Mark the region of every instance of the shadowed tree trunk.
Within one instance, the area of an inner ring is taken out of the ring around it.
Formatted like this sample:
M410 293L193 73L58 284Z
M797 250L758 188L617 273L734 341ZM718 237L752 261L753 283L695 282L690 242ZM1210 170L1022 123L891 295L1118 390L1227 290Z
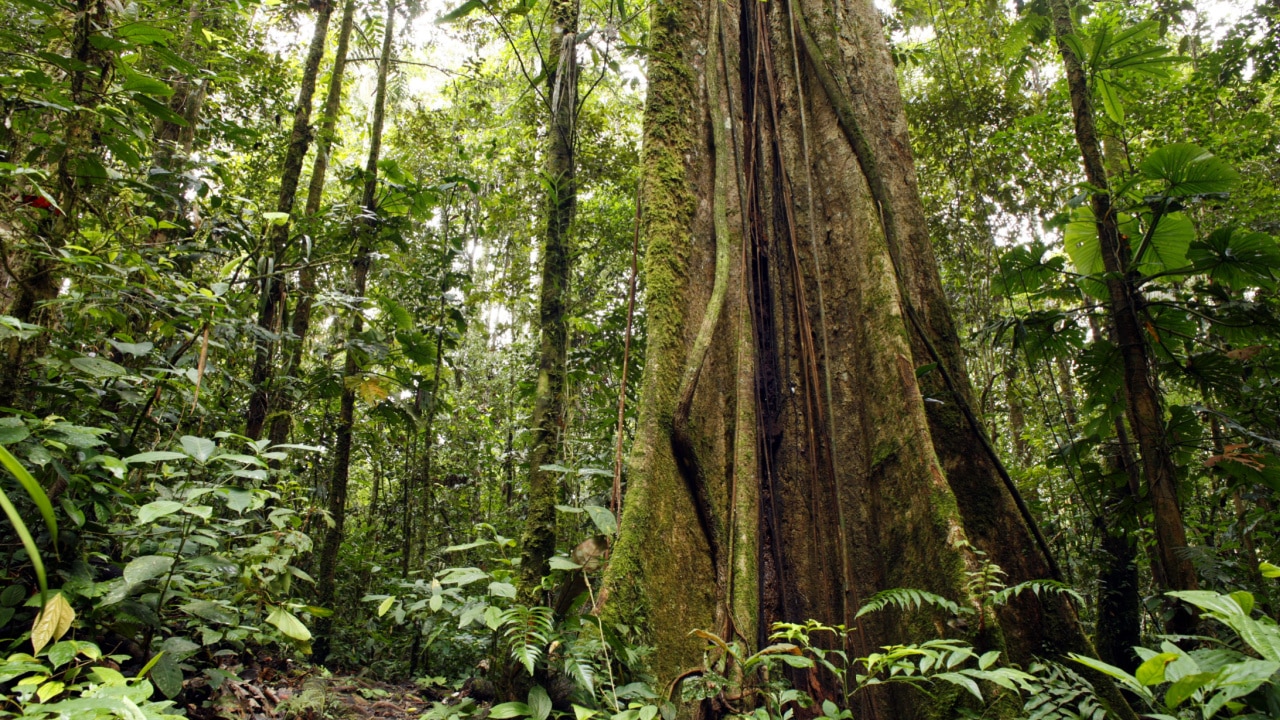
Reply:
M363 331L363 314L357 311L351 314L347 338L343 375L343 388L334 448L333 467L328 489L328 511L333 523L325 532L320 554L320 570L317 582L317 605L330 608L334 600L338 557L343 539L353 431L356 389L351 381L360 375L360 364L354 341ZM377 176L385 115L387 84L393 46L396 0L388 0L383 42L380 56L370 132L370 146L365 169L362 199L363 214L355 230L358 239L356 254L352 261L351 294L362 299L366 292L373 243L376 239L379 223L376 204ZM326 660L330 649L331 618L323 618L317 623L316 660L322 663Z
M337 120L342 108L342 89L355 9L354 0L347 0L344 7L320 128L316 140L316 149L305 209L305 217L314 218L320 209L330 153L335 139ZM300 368L309 332L316 285L315 273L309 255L303 259L299 274L297 299L291 322L291 337L288 344L289 352L281 377L295 378ZM272 419L269 434L272 446L286 442L292 422L293 399L286 394L279 393L277 414Z
M1158 553L1167 590L1190 590L1199 587L1196 573L1187 554L1187 538L1177 494L1176 471L1165 430L1163 408L1139 314L1144 306L1137 285L1138 274L1131 266L1132 251L1126 236L1120 233L1109 191L1102 144L1098 136L1088 82L1081 61L1065 40L1074 31L1067 0L1051 0L1050 4L1055 34L1066 71L1075 126L1075 135L1082 156L1086 180L1095 190L1090 198L1106 274L1109 323L1123 362L1123 382L1128 420L1139 448L1150 501ZM1195 617L1185 605L1176 606L1168 631L1189 635L1195 632Z
M69 77L69 96L74 110L67 112L63 122L62 140L64 147L53 170L56 209L51 209L35 224L36 230L30 249L19 254L12 266L14 289L5 313L22 322L35 322L40 305L57 297L59 285L55 255L58 249L70 242L78 230L81 200L88 187L87 176L102 163L98 153L96 134L99 123L97 111L111 60L107 52L96 48L91 41L95 33L109 25L108 6L103 0L76 0L69 56L78 64ZM0 406L27 405L18 401L17 395L26 376L28 359L43 339L39 336L30 340L10 339L0 345Z
M260 436L269 413L272 396L271 381L277 335L284 329L280 327L285 299L285 285L279 270L286 261L291 223L287 220L270 226L268 245L258 272L263 276L260 288L256 346L251 382L254 389L248 405L245 434L254 440ZM281 182L275 211L288 215L292 213L304 161L311 138L310 122L313 97L320 65L323 58L328 26L333 7L333 0L319 0L316 10L314 31L304 65L289 142L281 171Z
M643 159L648 329L644 382L622 529L605 582L606 614L646 628L655 647L654 669L662 682L701 662L701 641L686 634L699 627L762 646L772 622L812 619L855 627L849 651L865 655L884 643L923 639L939 632L925 614L877 615L856 623L853 614L875 591L912 586L963 601L968 538L1008 572L1012 581L1053 576L1052 561L974 415L958 337L944 298L917 188L902 106L878 13L868 0L715 3L685 0L655 5ZM1023 663L1036 653L1089 652L1089 644L1065 600L1027 595L1001 610L998 629L974 640L981 644L1005 641L1012 658ZM859 718L909 718L947 711L921 696L887 693L863 696ZM1118 717L1134 717L1112 687L1102 686ZM832 694L822 677L805 680L819 697ZM917 381L916 368L933 363L940 367Z
M574 153L578 74L576 54L579 0L552 0L550 13L553 30L548 44L545 95L549 111L545 172L548 190L545 202L546 226L543 238L539 317L540 340L529 459L529 505L522 546L521 578L523 591L530 594L548 570L548 561L556 547L556 507L561 495L561 474L541 469L557 459L564 412L564 378L566 370L568 334L565 310L570 279L570 231L577 199Z

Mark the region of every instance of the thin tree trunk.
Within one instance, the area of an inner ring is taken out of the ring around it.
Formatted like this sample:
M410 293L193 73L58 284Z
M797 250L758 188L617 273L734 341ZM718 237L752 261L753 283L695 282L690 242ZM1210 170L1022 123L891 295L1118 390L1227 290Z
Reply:
M274 337L279 333L285 296L285 285L279 271L286 261L291 223L287 221L271 226L269 233L269 245L259 272L263 275L260 288L255 355L251 379L253 390L247 413L245 434L254 440L260 436L269 413L272 396L271 384L275 344ZM275 211L288 215L292 213L302 168L311 137L310 121L313 97L320 65L322 61L333 4L332 0L320 0L316 13L314 31L304 65L289 142L281 171L281 182Z
M328 510L333 524L325 531L320 558L320 570L317 582L317 603L323 607L331 607L335 597L335 588L339 551L343 540L355 409L355 389L350 381L359 376L360 368L354 341L363 330L363 314L358 311L351 314L343 374L343 389L334 449L333 468L328 490ZM370 136L370 145L364 176L362 203L364 214L357 227L358 249L352 261L352 294L361 298L365 296L371 260L371 251L378 229L376 198L377 192L377 174L385 115L387 84L393 46L396 0L388 0L384 36L379 62ZM330 649L332 624L330 618L323 618L317 625L316 659L324 663Z
M24 322L33 322L41 305L57 297L59 284L56 261L50 256L71 240L78 230L81 199L86 187L77 164L91 155L98 163L95 135L98 124L97 108L106 79L110 60L105 51L94 48L91 40L97 30L108 25L108 5L102 0L77 0L71 42L71 57L81 68L70 73L69 93L74 109L64 121L63 148L54 171L57 207L37 223L33 247L22 254L13 279L16 286L5 314ZM18 406L17 394L26 375L28 358L44 339L38 336L26 341L13 338L0 345L0 406Z
M1115 212L1112 206L1102 148L1096 128L1090 92L1082 63L1064 39L1075 32L1066 0L1050 0L1055 33L1066 71L1075 123L1075 136L1082 155L1086 179L1097 191L1090 197L1107 277L1109 320L1122 357L1127 416L1140 450L1144 475L1153 511L1155 536L1168 590L1186 590L1198 588L1198 578L1187 554L1186 532L1177 496L1176 471L1165 430L1162 404L1139 315L1143 303L1136 285L1137 275L1130 266L1131 249L1127 238L1119 232ZM1189 635L1195 631L1195 618L1186 607L1178 605L1168 630Z
M316 150L305 208L305 217L313 219L320 210L330 154L335 138L336 126L342 107L342 90L350 38L352 32L355 8L355 0L347 0L344 7L320 128L316 138ZM316 286L315 272L309 254L302 259L298 282L297 299L291 323L291 337L287 345L289 352L282 374L284 378L294 378L300 370L306 343L309 333ZM293 398L282 393L277 396L277 412L271 422L269 436L272 446L286 442L292 423Z
M543 470L542 466L556 461L564 417L564 384L568 347L566 304L571 273L570 258L570 229L577 201L574 152L577 97L577 69L576 52L579 0L552 0L550 13L553 30L548 46L546 99L550 104L545 175L550 185L546 200L546 228L543 241L539 320L541 333L532 426L532 443L529 454L529 503L523 539L521 574L522 588L526 595L532 593L548 570L548 562L556 547L556 509L561 493L561 474Z

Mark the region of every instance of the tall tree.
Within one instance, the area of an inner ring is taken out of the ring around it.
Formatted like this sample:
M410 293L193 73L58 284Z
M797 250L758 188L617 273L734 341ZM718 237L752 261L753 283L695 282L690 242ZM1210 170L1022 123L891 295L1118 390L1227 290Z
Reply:
M96 32L109 23L108 5L101 0L76 0L68 45L69 59L74 61L68 74L67 93L72 109L66 111L62 123L61 148L53 168L56 207L50 207L35 225L35 236L30 247L11 271L16 286L5 313L24 323L34 320L41 305L57 297L59 282L55 256L58 249L73 242L79 227L79 212L91 178L102 165L102 159L93 137L100 120L96 110L110 74L111 54L96 47L92 41ZM0 363L0 406L14 406L21 381L26 374L32 343L15 337L3 341ZM5 268L10 269L10 261L5 257Z
M286 217L270 227L267 247L260 259L259 272L261 276L255 354L251 382L254 389L248 405L245 434L254 440L260 436L269 413L272 393L272 367L276 343L274 339L282 330L280 326L285 299L284 277L281 271L287 259L291 226ZM314 29L305 61L286 153L281 167L280 184L275 211L287 216L292 213L304 161L312 135L311 121L312 103L320 66L324 53L328 27L333 8L333 0L318 0Z
M529 508L523 540L522 575L525 592L535 588L548 569L548 562L556 547L556 506L560 501L560 474L542 468L556 460L564 414L564 387L568 346L566 307L571 275L571 227L577 200L574 154L578 75L576 51L580 0L552 0L550 10L552 31L547 53L545 100L549 111L544 175L546 180L545 225L541 250L542 262L539 313L540 343L532 425L532 443L529 454Z
M1199 587L1196 573L1187 552L1186 531L1177 495L1176 470L1165 428L1163 406L1141 318L1143 300L1138 288L1139 275L1132 263L1133 250L1126 235L1121 233L1109 189L1102 142L1098 133L1088 78L1082 60L1073 48L1074 28L1067 0L1050 0L1054 32L1066 72L1074 121L1075 137L1081 153L1087 182L1094 188L1089 198L1105 268L1109 323L1122 360L1126 415L1140 450L1143 472L1151 504L1159 561L1168 590L1190 590ZM1169 628L1172 632L1191 634L1195 628L1195 617L1184 605L1176 609Z
M350 40L354 22L355 0L347 0L344 6L320 127L316 139L316 151L311 174L304 213L306 218L315 218L320 210L330 156L335 140L337 122L342 109L342 92ZM291 320L289 350L281 377L294 378L300 369L310 327L316 286L315 269L308 255L300 260L302 265L298 272L297 298ZM293 401L282 392L278 397L277 412L272 419L268 436L273 446L286 441L292 422L291 413Z
M646 627L652 633L658 675L669 680L700 657L699 643L685 634L689 627L711 627L762 645L772 622L814 619L855 627L850 650L866 654L882 644L933 633L924 616L907 614L873 624L853 619L860 602L887 587L918 587L962 600L969 555L965 532L1016 580L1052 576L1052 560L973 412L959 342L942 290L919 199L902 108L878 12L863 0L721 3L686 0L654 6L643 163L648 324L646 368L622 528L606 581L606 612ZM1069 604L1031 599L1003 611L1000 624L1015 660L1089 648ZM867 695L859 717L918 717L927 711L917 697ZM1133 717L1119 694L1106 684L1101 688L1118 716ZM927 410L921 385L946 411ZM690 576L715 578L691 587Z
M334 598L338 557L343 538L355 416L356 387L350 381L356 378L361 370L356 341L364 327L364 313L357 311L350 315L343 371L343 387L334 444L332 471L328 485L327 506L331 523L325 532L320 554L320 569L317 581L317 602L323 607L331 606ZM380 158L384 125L388 78L394 44L396 0L388 0L383 41L379 60L370 134L370 145L364 172L361 204L363 212L355 229L357 249L351 263L351 295L362 299L366 292L373 247L379 228L377 198L378 162ZM322 662L327 658L330 640L329 633L332 624L326 619L318 625L318 638L315 649L317 659Z

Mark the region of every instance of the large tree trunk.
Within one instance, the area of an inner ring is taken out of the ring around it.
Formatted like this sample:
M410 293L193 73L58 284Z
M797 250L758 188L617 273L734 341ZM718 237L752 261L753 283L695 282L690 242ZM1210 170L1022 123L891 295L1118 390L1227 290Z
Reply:
M284 281L279 269L284 265L289 243L290 223L286 222L271 226L267 250L258 268L261 276L255 355L251 379L253 389L248 408L245 434L252 439L259 438L269 413L272 393L271 383L276 335L281 332L281 313L285 299ZM300 176L311 137L310 122L313 98L320 64L323 57L333 0L320 0L317 8L314 31L304 65L289 142L281 171L281 182L277 201L276 212L292 214Z
M306 218L314 218L320 209L330 154L335 138L337 120L342 108L342 89L355 9L355 0L347 0L344 7L320 128L316 141L316 153L309 183L305 212ZM310 327L316 284L315 271L309 255L301 259L296 303L291 322L291 336L288 356L281 377L294 378L300 369ZM268 435L273 446L286 441L292 422L293 399L287 394L279 393L277 414L272 419Z
M1127 418L1137 441L1153 513L1153 522L1161 567L1169 590L1189 590L1198 588L1198 578L1188 556L1186 532L1177 496L1176 471L1165 430L1162 404L1139 315L1143 305L1137 283L1138 275L1131 265L1132 252L1127 237L1119 232L1115 211L1112 206L1102 144L1098 136L1088 82L1081 61L1064 39L1075 32L1066 0L1051 0L1050 5L1056 38L1066 71L1075 125L1075 137L1080 148L1087 181L1097 190L1090 197L1105 267L1108 296L1108 318L1122 359ZM1173 633L1192 634L1195 630L1195 617L1184 605L1177 606L1168 628Z
M326 530L321 548L319 577L317 581L317 605L330 608L335 597L338 557L343 538L354 423L356 391L352 382L361 372L354 341L363 330L363 312L355 312L351 314L345 358L339 416L334 447L333 467L328 489L328 510L332 523ZM371 260L372 245L378 232L377 175L385 115L387 84L393 46L396 0L388 0L383 42L380 56L362 198L363 215L357 227L358 247L352 262L351 291L355 297L365 296ZM326 660L330 647L331 618L323 618L317 625L316 659L322 663Z
M535 589L548 570L548 562L556 547L556 509L560 496L561 475L541 468L556 461L564 412L564 384L568 347L566 307L570 277L570 230L577 199L574 153L578 78L576 54L579 0L552 0L550 13L553 30L548 44L545 98L549 106L546 166L548 188L546 202L546 227L543 241L539 315L540 329L538 372L532 421L532 443L529 454L529 505L522 546L521 585L526 594Z
M902 107L878 13L864 0L731 3L722 7L722 36L712 31L714 2L687 0L655 5L643 160L648 324L647 363L622 530L606 580L607 612L647 627L656 646L654 671L666 681L701 661L701 642L686 633L701 627L762 644L772 622L810 619L856 627L849 651L862 655L885 643L922 639L938 632L925 614L885 615L855 623L853 613L873 592L891 587L915 587L963 600L966 533L1016 580L1050 576L1052 569L969 407L970 392L956 333L944 298L917 191ZM1004 610L1000 623L1017 660L1044 649L1087 651L1088 644L1066 602L1030 600ZM857 717L910 718L927 712L920 696L865 696ZM943 401L941 412L927 412L915 368L936 361L942 370L926 376L928 396ZM807 681L821 694L831 692L817 676Z

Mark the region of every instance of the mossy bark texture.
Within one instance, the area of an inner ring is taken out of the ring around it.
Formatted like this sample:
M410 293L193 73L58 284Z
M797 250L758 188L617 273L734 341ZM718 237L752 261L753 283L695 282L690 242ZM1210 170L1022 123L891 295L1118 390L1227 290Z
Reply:
M873 592L911 586L962 600L967 563L966 524L977 526L984 547L1018 579L1049 576L1048 564L996 469L963 414L929 413L915 369L934 361L946 365L956 401L930 385L925 392L953 407L969 393L959 343L942 291L916 185L902 104L878 14L869 0L730 0L714 8L714 0L678 0L654 5L643 158L648 330L645 377L620 536L606 580L606 616L644 628L656 649L653 671L665 682L702 662L702 644L687 632L698 627L760 645L773 622L813 619L853 627L848 651L861 656L886 643L920 640L950 631L928 614L877 614L856 623L852 614ZM682 412L680 390L716 285L718 235L715 220L718 153L728 154L729 291L698 378L682 440L673 444L673 425ZM1016 607L1003 622L1027 658L1053 631L1072 639L1070 650L1088 647L1067 605ZM921 694L866 694L855 712L859 718L916 718L948 713ZM810 691L831 696L826 678L804 678ZM698 492L708 499L713 522L700 519ZM1029 618L1061 630L1021 628ZM717 125L728 129L728 147L716 142ZM690 483L691 456L699 477Z
M574 152L578 76L576 54L579 0L553 0L550 9L553 27L547 53L547 85L543 93L549 109L545 170L548 190L545 205L546 222L541 251L542 265L539 312L540 340L529 459L530 486L529 507L523 540L522 585L527 597L548 571L548 562L556 547L556 506L561 500L561 474L541 469L544 465L556 462L564 411L564 384L568 347L568 327L565 309L571 273L570 233L577 200Z

